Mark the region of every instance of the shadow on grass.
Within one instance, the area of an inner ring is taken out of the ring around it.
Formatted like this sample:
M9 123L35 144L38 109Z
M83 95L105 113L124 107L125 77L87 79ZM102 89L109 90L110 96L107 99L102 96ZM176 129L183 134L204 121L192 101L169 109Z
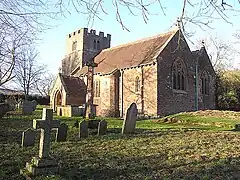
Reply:
M193 160L190 162L181 161L169 162L166 154L159 154L157 155L138 157L139 156L128 158L130 157L121 157L113 159L113 158L109 156L108 159L104 159L101 163L97 164L96 162L81 162L82 164L86 164L85 167L79 168L71 167L67 167L65 163L60 172L60 176L69 179L99 179L97 180L106 179L240 179L240 157L234 158L220 159L208 160L203 158L203 157L198 160Z

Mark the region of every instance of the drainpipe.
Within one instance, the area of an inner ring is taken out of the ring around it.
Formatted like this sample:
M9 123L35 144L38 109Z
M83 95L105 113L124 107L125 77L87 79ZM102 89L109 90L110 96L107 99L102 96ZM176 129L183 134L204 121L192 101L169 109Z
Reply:
M125 116L124 115L124 111L123 107L124 109L124 105L123 102L124 104L123 96L124 98L123 93L123 81L124 79L123 78L124 70L121 70L121 109L122 113L121 111L121 117Z
M141 100L142 112L140 112L144 114L144 70L142 65L141 67L141 77L142 75L141 80Z
M195 69L195 111L198 111L199 110L198 103L198 85L199 87L198 78L198 67L199 59L199 55L197 54L196 62Z

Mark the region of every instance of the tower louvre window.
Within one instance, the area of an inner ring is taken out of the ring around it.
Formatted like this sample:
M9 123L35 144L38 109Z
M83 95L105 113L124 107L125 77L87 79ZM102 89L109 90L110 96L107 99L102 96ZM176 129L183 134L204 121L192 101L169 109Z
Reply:
M72 51L76 50L77 46L77 41L74 41L72 44Z
M94 40L93 43L93 49L96 49L96 40Z
M97 41L97 50L100 50L100 41Z

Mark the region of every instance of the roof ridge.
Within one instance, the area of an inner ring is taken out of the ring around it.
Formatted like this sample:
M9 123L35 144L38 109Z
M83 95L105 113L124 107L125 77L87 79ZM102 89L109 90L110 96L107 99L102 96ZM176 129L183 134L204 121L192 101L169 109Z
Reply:
M153 36L148 37L137 40L123 44L112 47L105 49L102 50L102 52L109 51L115 49L116 49L130 45L136 44L142 42L143 42L154 39L159 37L164 36L171 34L173 34L177 32L177 28L176 30L172 30L165 33L158 34Z

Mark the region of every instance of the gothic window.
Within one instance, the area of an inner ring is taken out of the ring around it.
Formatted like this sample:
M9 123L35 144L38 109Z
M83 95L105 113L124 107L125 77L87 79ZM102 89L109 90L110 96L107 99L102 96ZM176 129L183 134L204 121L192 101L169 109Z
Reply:
M173 64L172 71L172 85L173 89L178 90L186 90L187 79L185 78L187 78L186 73L186 68L183 61L181 59L177 59Z
M100 50L100 41L97 41L97 50Z
M96 80L95 82L94 80L94 97L100 97L100 80Z
M72 44L72 51L76 50L77 46L77 41L74 41Z
M138 76L135 78L135 92L139 92L140 90L140 80Z
M209 94L209 78L208 73L204 71L201 76L201 86L202 84L201 89L201 93L205 95Z
M93 43L93 49L96 49L96 40L94 40Z

